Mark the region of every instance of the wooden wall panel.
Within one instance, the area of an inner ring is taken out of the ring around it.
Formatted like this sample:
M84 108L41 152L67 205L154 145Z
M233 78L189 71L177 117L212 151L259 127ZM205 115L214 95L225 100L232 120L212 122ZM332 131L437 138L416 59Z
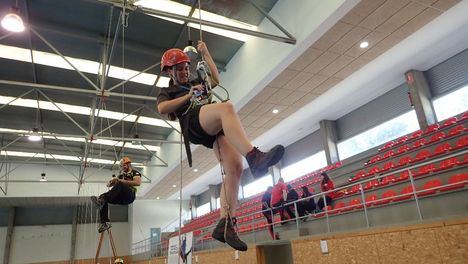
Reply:
M468 218L454 222L442 222L427 224L420 224L406 227L378 229L355 233L312 237L294 240L292 242L293 255L295 264L318 263L318 264L349 263L399 264L403 263L416 264L463 264L468 263ZM320 238L328 241L329 254L322 254L320 250Z

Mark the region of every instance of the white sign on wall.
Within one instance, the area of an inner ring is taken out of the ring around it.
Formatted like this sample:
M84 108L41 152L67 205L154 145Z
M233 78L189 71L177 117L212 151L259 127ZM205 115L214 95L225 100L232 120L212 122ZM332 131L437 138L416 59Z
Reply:
M168 256L168 264L192 264L192 252L193 232L188 232L190 233L181 234L181 246L179 250L179 236L173 237L169 239Z

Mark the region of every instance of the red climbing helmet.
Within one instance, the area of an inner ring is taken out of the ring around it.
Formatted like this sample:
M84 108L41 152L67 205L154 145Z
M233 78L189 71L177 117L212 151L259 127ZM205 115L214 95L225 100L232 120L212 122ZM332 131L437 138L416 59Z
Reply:
M175 48L166 51L163 55L161 59L161 71L166 71L167 67L171 67L180 63L181 63L185 62L190 63L190 58L182 50Z

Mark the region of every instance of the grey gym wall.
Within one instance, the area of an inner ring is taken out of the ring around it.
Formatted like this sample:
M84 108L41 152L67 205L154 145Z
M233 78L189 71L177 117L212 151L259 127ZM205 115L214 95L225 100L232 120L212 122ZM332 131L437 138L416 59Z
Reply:
M432 93L434 97L440 96L462 87L468 84L468 49L465 50L455 55L443 62L433 67L425 72L425 75L428 81Z

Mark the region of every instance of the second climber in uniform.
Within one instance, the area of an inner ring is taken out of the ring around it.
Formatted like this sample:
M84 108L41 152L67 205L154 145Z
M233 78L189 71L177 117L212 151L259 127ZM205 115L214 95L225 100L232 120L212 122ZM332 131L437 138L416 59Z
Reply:
M269 167L275 165L282 157L284 153L284 147L280 145L275 146L268 152L262 152L250 143L232 103L226 102L192 106L192 95L206 92L204 85L190 80L190 59L181 49L169 49L163 55L161 61L161 70L167 72L171 79L168 87L161 89L157 101L157 108L160 114L169 114L172 120L179 119L187 153L187 157L190 167L191 163L190 143L199 144L214 150L216 156L223 166L226 176L221 189L221 217L212 234L213 238L223 243L227 243L235 249L242 251L247 250L247 245L237 236L231 216L235 214L237 204L239 184L243 169L242 157L246 158L253 176L260 177L267 173ZM219 74L214 62L204 42L199 41L197 48L206 62L211 74L210 83L213 87L219 84Z
M108 214L108 203L126 205L133 203L136 193L136 187L141 184L141 173L131 167L131 160L127 157L123 157L120 162L121 173L117 177L113 177L108 183L107 186L112 188L107 192L102 194L98 197L92 195L91 199L95 205L99 207L100 224L97 232L101 233L110 228L111 226Z

